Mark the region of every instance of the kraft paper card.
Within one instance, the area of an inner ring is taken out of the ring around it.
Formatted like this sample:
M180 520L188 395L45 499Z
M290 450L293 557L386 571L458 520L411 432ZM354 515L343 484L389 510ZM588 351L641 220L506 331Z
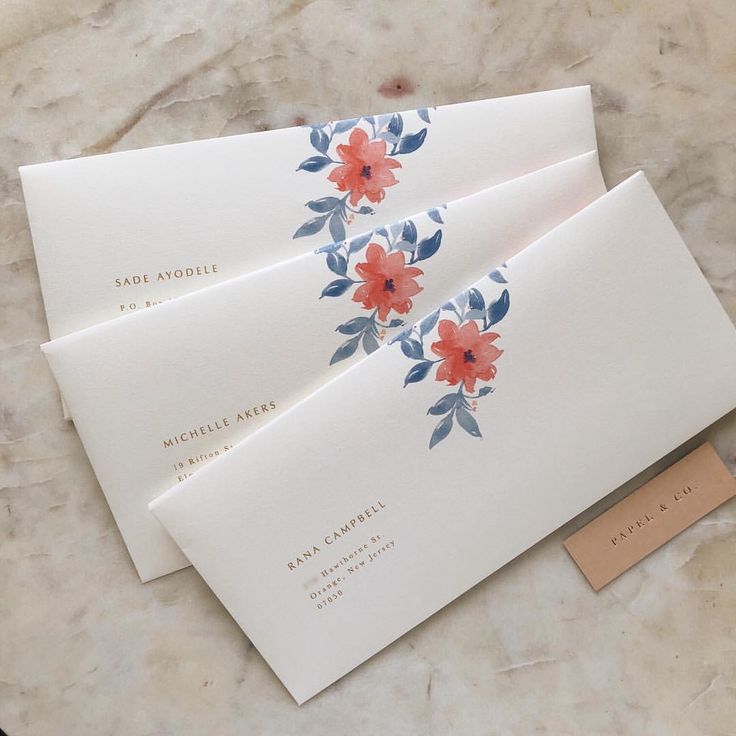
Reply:
M508 261L502 284L487 277L306 399L152 504L155 513L299 703L307 700L618 486L736 406L736 331L643 175L637 174Z
M366 234L312 251L278 265L185 295L162 305L91 327L42 346L75 418L77 429L140 575L144 582L190 564L147 507L150 500L187 476L367 354L418 318L605 192L594 151ZM500 283L505 279L502 268L494 276Z
M596 143L589 87L573 88L249 134L22 167L20 171L51 339L232 277L290 258L322 243L342 239L591 150Z
M707 442L630 494L564 541L564 545L594 590L599 590L705 515L736 495L736 481L710 444Z

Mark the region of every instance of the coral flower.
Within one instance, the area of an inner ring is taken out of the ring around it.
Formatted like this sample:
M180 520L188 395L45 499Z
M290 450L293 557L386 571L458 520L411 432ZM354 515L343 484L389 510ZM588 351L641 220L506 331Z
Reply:
M438 328L438 332L441 339L431 345L431 350L443 359L436 373L436 381L447 381L451 386L463 382L467 391L473 393L477 378L486 381L493 379L496 374L496 366L492 363L500 357L504 351L491 344L500 336L496 333L481 333L476 322L472 320L460 326L449 320L440 320Z
M411 297L419 293L422 289L414 279L424 273L418 268L406 265L403 252L399 251L387 253L381 245L372 242L367 248L366 261L356 265L355 270L365 282L354 292L353 301L362 302L364 309L378 309L379 319L385 320L392 309L400 314L407 314L412 306Z
M399 162L386 156L387 142L383 140L369 141L367 133L360 128L354 128L350 135L348 145L342 144L337 146L336 151L343 163L330 172L328 179L336 184L339 191L350 191L350 205L355 207L364 195L373 204L382 201L385 196L385 188L395 185L398 181L391 170L402 166Z

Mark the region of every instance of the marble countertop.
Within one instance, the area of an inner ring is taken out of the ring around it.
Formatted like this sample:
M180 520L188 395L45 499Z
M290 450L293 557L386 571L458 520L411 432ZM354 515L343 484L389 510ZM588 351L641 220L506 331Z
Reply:
M298 707L192 568L141 586L75 432L61 417L58 393L38 346L48 335L17 169L22 164L290 125L370 111L387 111L587 83L593 87L602 163L609 187L641 167L646 172L730 316L736 321L736 10L733 0L493 0L451 3L341 0L243 1L8 0L0 16L0 310L0 724L9 736L243 734L362 734L585 735L633 734L723 736L736 732L736 502L727 503L598 594L592 592L560 544L564 537L628 490L620 490L488 579L303 707ZM732 414L706 433L732 470L736 470L736 417Z

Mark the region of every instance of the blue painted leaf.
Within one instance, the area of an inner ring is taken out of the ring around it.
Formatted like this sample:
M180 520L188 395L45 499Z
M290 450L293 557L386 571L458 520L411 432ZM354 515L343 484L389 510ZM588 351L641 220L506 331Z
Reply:
M464 318L466 320L483 320L486 314L484 309L470 309L465 313Z
M429 448L430 450L436 445L448 436L453 426L453 415L449 414L442 419L435 428L430 439Z
M421 320L419 327L420 327L420 334L423 336L429 333L435 326L439 318L439 310L437 310Z
M330 234L335 241L343 241L345 238L345 227L341 216L339 212L334 212L330 218L329 223Z
M345 276L347 271L347 261L343 255L336 253L328 253L326 261L329 269L338 275Z
M483 296L481 292L476 288L472 288L468 291L469 297L468 305L471 310L478 310L485 311L485 301Z
M356 317L340 325L336 329L336 331L342 334L353 335L363 331L370 320L366 317Z
M451 393L444 396L435 403L428 411L428 415L440 415L445 414L453 408L456 404L459 394L455 393Z
M350 241L349 250L349 254L353 254L358 252L364 248L370 241L372 234L370 233L359 236Z
M359 213L364 215L369 214L374 214L374 209L369 206L363 206L360 207L358 211Z
M392 112L387 114L381 114L376 117L376 124L378 128L382 128L389 123L393 116Z
M335 197L325 197L307 202L306 206L312 210L321 213L330 212L338 206L341 201Z
M396 318L392 319L388 325L389 328L395 328L404 325L404 321L400 319Z
M455 297L455 301L458 307L463 311L468 304L469 300L469 291L464 291L459 294Z
M320 155L310 157L301 162L296 171L303 170L313 173L321 170L331 162L329 157Z
M387 131L385 131L378 134L378 136L376 137L389 143L393 146L398 142L397 136Z
M379 349L379 345L374 336L367 330L363 335L363 347L366 353L366 354L370 354Z
M458 423L469 435L476 437L482 437L479 427L476 420L468 410L463 406L461 405L457 407L456 416Z
M329 283L324 289L320 297L337 297L342 295L353 283L350 279L338 279Z
M401 342L409 337L412 333L412 328L407 329L400 332L396 335L390 338L389 344L393 344L397 342Z
M435 254L440 247L442 238L442 231L438 229L431 237L421 240L418 245L416 251L416 260L419 261L429 258Z
M498 283L508 283L507 281L498 269L496 269L490 273L489 276L490 279Z
M345 120L337 121L334 126L333 131L334 134L340 134L345 132L353 128L358 123L359 119L355 118L356 119L349 119Z
M327 245L322 246L314 252L318 254L323 253L333 253L338 251L341 247L341 243L335 242L336 243L331 243Z
M401 136L403 129L403 120L401 116L397 114L394 114L388 126L388 131L392 134L397 138Z
M422 381L427 375L433 365L431 361L424 361L419 363L414 364L408 372L405 378L404 387L411 383L416 383Z
M489 386L485 386L480 389L477 396L481 397L485 396L493 392L494 388Z
M322 230L327 219L327 215L321 215L305 222L302 226L297 229L293 236L294 239L312 235Z
M417 110L418 115L423 121L427 123L431 123L429 116L428 109L426 108L422 108Z
M407 220L404 224L401 239L410 243L415 244L417 240L417 230L415 224L411 220Z
M437 208L433 208L429 210L428 209L427 214L430 219L439 224L445 224Z
M427 129L423 128L417 133L403 136L400 141L398 151L399 154L406 154L411 153L419 149L423 144L427 134Z
M360 339L360 334L343 343L337 350L330 361L330 366L352 356L356 352Z
M310 134L310 141L313 147L321 153L325 154L329 146L330 140L329 138L321 129L313 128Z
M385 227L381 227L375 231L377 235L386 238L388 237L388 231Z
M371 116L365 116L364 118L369 124L374 125L375 125L375 117Z
M401 347L402 351L408 358L412 359L419 360L424 358L423 346L419 341L413 338L409 338L402 340Z
M416 250L416 245L409 242L405 240L400 240L395 243L393 247L394 249L412 253Z
M396 223L391 224L388 228L392 238L396 238L400 237L403 231L404 227L404 223L405 222L401 221Z
M488 309L489 326L497 323L501 321L507 313L509 309L510 303L509 293L507 289L504 289L499 299L493 302Z

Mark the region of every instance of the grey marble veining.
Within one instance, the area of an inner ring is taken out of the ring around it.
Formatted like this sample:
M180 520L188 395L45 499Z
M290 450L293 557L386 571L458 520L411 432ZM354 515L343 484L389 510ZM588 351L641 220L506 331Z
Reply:
M7 0L0 9L0 433L0 726L11 736L67 733L100 735L267 734L605 734L736 735L736 505L731 501L598 594L592 593L561 547L561 539L625 492L625 487L525 554L299 710L196 573L189 569L143 586L139 583L74 430L62 419L56 388L37 346L48 337L17 170L19 164L283 126L370 111L386 111L586 83L593 85L602 162L609 187L639 168L645 170L730 316L736 321L736 10L733 0L649 0L407 2L342 0L280 1ZM736 418L732 414L705 434L736 470Z

